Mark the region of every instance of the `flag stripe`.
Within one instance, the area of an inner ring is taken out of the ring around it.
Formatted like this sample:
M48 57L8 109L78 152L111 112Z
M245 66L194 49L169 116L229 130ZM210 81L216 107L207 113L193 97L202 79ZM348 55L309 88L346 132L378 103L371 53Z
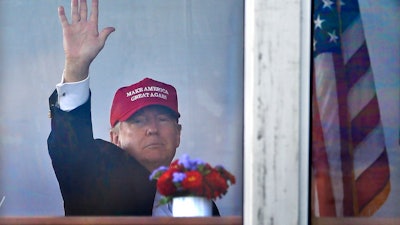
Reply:
M378 110L376 110L379 106L378 104L376 94L371 100L355 118L351 121L352 137L352 142L354 147L355 147L367 137L369 133L373 130L379 125L380 121L380 115Z
M374 162L382 153L385 149L385 145L383 141L383 133L381 124L374 129L363 142L360 143L354 150L354 175L356 180L361 174L363 172L374 163Z
M372 72L373 71L369 70L368 71L350 90L348 94L348 101L351 106L349 109L350 118L353 119L364 107L375 96L375 92L373 91L375 88L373 84L374 83L373 78Z
M384 189L386 185L389 181L389 168L387 167L388 161L387 154L385 149L377 160L363 173L361 175L356 181L358 201L359 210L362 211L367 204L375 198L377 194L378 194Z
M368 54L368 50L365 41L363 44L355 53L349 60L345 66L346 76L348 80L348 84L350 87L354 86L357 81L370 69L370 63Z
M318 204L314 207L318 208L318 216L336 216L335 203L330 176L330 171L329 167L328 158L325 147L325 143L319 114L318 103L314 94L312 100L313 101L312 114L314 120L312 124L312 163L314 170L314 182L316 186L316 197ZM315 93L315 76L313 75L312 85L313 87L313 93Z
M373 199L366 204L362 209L359 214L359 216L370 216L372 215L384 204L388 197L391 190L391 186L389 181L388 181L380 192L375 195Z
M333 202L337 216L342 216L343 210L343 206L342 201L343 201L342 168L340 157L340 142L339 121L338 106L336 88L335 68L333 64L333 56L330 52L317 55L314 60L315 76L315 92L312 92L316 95L318 106L319 114L321 121L321 126L323 129L323 133L326 152L328 156L328 161L330 169L330 175L332 181L333 179L332 185L335 202ZM317 189L317 193L324 192L326 191ZM318 205L321 207L327 207L320 204Z
M342 35L342 40L341 44L343 49L347 49L341 54L343 54L344 62L348 64L348 61L351 57L358 50L365 40L362 25L360 20L360 16L354 18L353 22L346 29L346 33L345 31Z

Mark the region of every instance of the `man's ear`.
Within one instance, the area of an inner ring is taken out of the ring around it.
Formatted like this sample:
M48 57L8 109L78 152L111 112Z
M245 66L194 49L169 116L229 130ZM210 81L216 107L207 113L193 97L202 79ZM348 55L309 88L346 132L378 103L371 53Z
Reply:
M120 146L119 139L119 134L116 132L112 130L110 130L110 139L112 143L118 146Z
M176 137L176 141L177 145L176 148L179 147L180 143L181 136L182 126L181 124L177 124L177 132L178 130Z
M182 130L182 125L181 124L177 124L177 128L179 132L180 134Z

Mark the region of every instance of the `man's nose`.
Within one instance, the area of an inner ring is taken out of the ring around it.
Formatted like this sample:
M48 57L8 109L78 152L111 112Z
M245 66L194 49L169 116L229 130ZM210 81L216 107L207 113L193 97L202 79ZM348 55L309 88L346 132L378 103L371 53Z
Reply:
M150 118L149 120L148 118L146 132L147 135L151 135L158 134L158 121L154 118Z

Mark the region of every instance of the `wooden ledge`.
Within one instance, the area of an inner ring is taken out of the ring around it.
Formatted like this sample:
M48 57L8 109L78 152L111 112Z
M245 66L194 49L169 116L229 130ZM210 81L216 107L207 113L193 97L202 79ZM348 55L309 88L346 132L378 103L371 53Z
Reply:
M399 225L400 223L400 218L375 218L361 217L363 218L357 217L346 217L344 218L313 218L311 224L314 225Z
M0 217L0 224L17 225L36 225L57 224L61 225L65 224L84 225L96 224L107 225L125 225L129 224L134 225L172 225L170 224L179 225L243 225L242 217L238 216L218 217L187 217L183 218L163 217L78 217L72 216L74 217Z

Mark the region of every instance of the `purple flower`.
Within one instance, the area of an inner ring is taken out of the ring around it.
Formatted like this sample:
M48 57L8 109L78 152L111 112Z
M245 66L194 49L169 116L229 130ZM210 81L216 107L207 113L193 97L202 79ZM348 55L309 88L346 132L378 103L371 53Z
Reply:
M221 165L217 165L216 164L215 169L220 170L220 169L224 170L225 168Z
M187 170L196 170L199 165L203 165L205 164L203 160L197 159L191 160L187 154L183 154L179 159L179 163L184 166Z
M195 159L194 162L194 163L196 166L201 165L205 165L205 162L203 160L199 159Z
M191 164L189 156L187 154L183 154L179 159L179 164L183 165L186 169L189 169Z
M161 174L167 170L168 170L168 167L164 166L161 166L155 170L150 174L149 179L152 180L158 179L158 178Z
M181 172L175 172L173 173L173 177L172 181L175 183L179 183L183 181L186 177L186 174Z

